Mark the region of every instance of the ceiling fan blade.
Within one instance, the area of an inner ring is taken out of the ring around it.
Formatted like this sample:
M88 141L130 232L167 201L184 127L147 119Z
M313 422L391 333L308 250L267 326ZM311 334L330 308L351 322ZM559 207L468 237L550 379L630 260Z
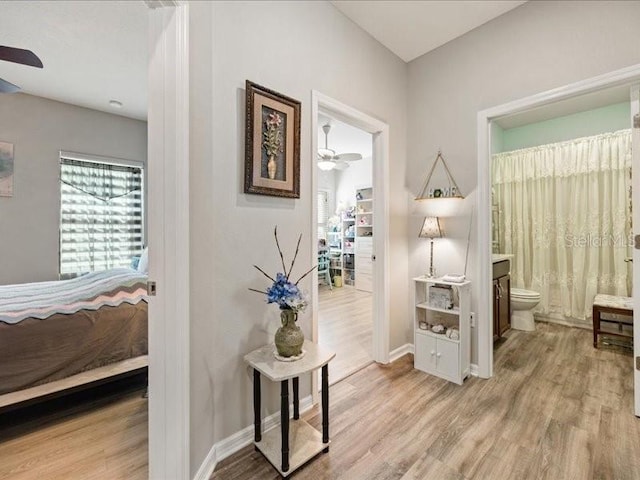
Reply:
M344 154L339 154L334 157L338 160L350 162L348 161L355 161L360 160L363 158L361 154L357 153L342 153Z
M0 78L0 93L14 93L19 91L20 87L17 86Z
M34 67L39 68L43 68L42 62L39 57L29 50L5 46L0 46L0 60L2 60Z

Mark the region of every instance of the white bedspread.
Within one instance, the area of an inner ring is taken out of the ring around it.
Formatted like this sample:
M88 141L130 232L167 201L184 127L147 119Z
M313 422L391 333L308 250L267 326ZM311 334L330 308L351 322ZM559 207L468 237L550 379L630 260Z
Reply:
M68 314L75 313L82 309L96 310L103 306L115 306L125 303L135 304L142 300L146 300L146 292L147 276L137 271L123 268L99 272L94 272L69 280L56 281L0 286L0 322L15 324L26 318L44 319L57 313Z

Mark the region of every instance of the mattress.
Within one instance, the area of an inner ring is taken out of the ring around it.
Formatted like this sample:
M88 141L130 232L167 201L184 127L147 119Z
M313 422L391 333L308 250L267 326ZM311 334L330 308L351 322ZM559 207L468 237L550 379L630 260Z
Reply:
M0 286L0 321L9 324L15 324L27 318L45 319L54 314L59 313L69 314L84 310L96 310L106 305L115 306L125 303L135 304L146 297L147 276L135 270L121 268L91 273L69 280L21 284Z
M146 298L139 290L147 280L136 273L136 281L125 280L120 286L115 286L108 281L104 292L87 287L87 279L56 282L42 282L50 285L30 284L33 288L29 289L27 285L0 287L0 303L4 302L4 309L11 305L17 308L0 312L0 395L62 379L75 374L148 353L148 309ZM60 302L64 298L73 300L71 304ZM102 276L113 277L113 272ZM50 292L58 290L57 297Z

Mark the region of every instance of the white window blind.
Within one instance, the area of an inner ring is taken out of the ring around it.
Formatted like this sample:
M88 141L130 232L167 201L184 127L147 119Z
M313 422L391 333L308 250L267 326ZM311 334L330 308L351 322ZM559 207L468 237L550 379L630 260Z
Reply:
M60 165L60 278L70 278L89 272L130 266L133 256L141 254L143 247L143 169L138 166L117 165L103 162L72 159L61 156Z
M317 195L318 213L318 239L326 239L326 233L328 217L328 191L318 191Z

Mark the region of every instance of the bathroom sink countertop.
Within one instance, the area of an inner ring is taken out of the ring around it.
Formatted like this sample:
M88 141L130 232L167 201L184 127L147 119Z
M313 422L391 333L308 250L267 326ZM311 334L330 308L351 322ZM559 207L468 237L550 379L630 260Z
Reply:
M512 254L494 254L496 253L492 254L492 263L497 263L506 260L510 260L515 256Z

